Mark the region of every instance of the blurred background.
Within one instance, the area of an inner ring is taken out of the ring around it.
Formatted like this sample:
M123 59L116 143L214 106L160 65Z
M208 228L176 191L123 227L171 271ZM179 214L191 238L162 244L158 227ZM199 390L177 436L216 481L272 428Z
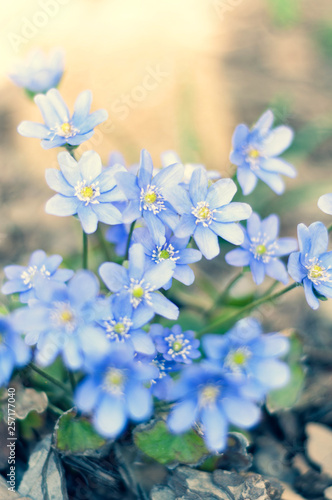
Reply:
M299 169L296 180L286 179L287 192L280 198L262 183L245 201L263 216L276 212L281 215L281 236L295 236L298 222L308 224L318 219L329 225L332 219L317 209L318 196L332 191L332 0L140 0L17 0L6 4L1 13L0 138L1 179L0 186L0 266L12 263L26 263L29 254L38 247L52 253L74 256L80 252L81 237L80 226L74 218L58 218L44 214L45 201L52 195L44 180L44 168L55 167L58 150L43 151L38 140L23 138L16 133L16 127L23 120L40 121L39 109L6 77L16 61L24 58L29 51L37 47L47 51L54 46L64 48L66 55L66 71L59 88L71 110L78 92L90 88L93 93L92 109L107 108L109 120L97 128L94 137L79 148L78 155L89 149L95 149L102 157L105 164L111 151L120 149L129 164L138 162L141 148L150 151L157 167L162 150L175 150L184 162L204 163L208 169L219 170L224 177L233 175L234 169L228 160L233 130L238 123L252 124L269 107L275 112L276 124L285 123L294 128L297 137L285 157ZM323 303L319 313L314 313L306 306L302 290L298 289L281 301L282 305L276 312L266 309L260 314L271 329L296 328L304 342L307 359L307 386L298 408L305 421L316 420L332 426L332 375L331 301ZM231 248L225 244L220 258L211 263L202 262L200 288L178 289L178 295L185 304L189 295L208 307L209 298L201 284L213 275L216 287L222 288L236 270L225 267L223 254ZM239 286L250 289L252 282L249 275ZM316 408L327 410L314 417ZM264 473L275 474L274 466Z
M235 172L228 160L233 130L239 122L253 124L268 106L275 112L277 124L286 123L295 128L296 138L286 157L297 166L299 174L296 180L287 179L287 192L280 198L262 183L247 200L263 216L276 210L283 218L283 235L294 235L299 222L309 223L318 219L328 223L330 218L318 210L316 203L321 194L332 191L331 159L332 143L332 11L331 0L229 0L143 0L17 0L6 5L0 17L1 29L0 57L3 71L0 77L0 142L1 174L0 261L2 265L24 259L35 247L63 254L79 251L81 229L74 219L48 216L44 212L44 203L52 194L44 181L44 169L56 165L57 150L43 151L38 140L23 138L15 132L21 120L40 121L39 109L6 76L15 63L37 46L46 51L53 47L64 47L67 67L59 88L71 110L78 92L90 88L93 93L93 109L107 108L109 120L98 127L92 139L80 146L78 154L94 148L106 162L111 150L121 150L129 164L137 162L142 147L150 151L157 166L161 151L172 149L176 151L184 162L200 162L228 177Z

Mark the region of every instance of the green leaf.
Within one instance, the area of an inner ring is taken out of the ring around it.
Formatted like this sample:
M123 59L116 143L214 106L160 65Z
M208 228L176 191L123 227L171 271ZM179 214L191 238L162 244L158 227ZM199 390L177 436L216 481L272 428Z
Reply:
M94 451L102 447L106 442L94 429L92 425L88 419L84 417L78 417L75 409L71 409L65 413L59 418L55 427L55 445L57 450L63 453L78 454L88 454L88 450Z
M302 354L302 346L301 342L294 332L292 332L289 339L290 341L290 349L288 354L285 358L285 361L289 364L290 370L290 380L288 384L282 388L270 392L267 398L267 407L270 412L291 408L295 404L299 397L304 385L305 375L303 368L300 362Z
M175 465L179 463L184 464L198 464L202 459L210 454L206 447L202 438L193 430L180 435L175 435L169 432L164 421L158 420L148 424L143 424L137 427L134 432L134 441L137 447L150 457L165 465Z

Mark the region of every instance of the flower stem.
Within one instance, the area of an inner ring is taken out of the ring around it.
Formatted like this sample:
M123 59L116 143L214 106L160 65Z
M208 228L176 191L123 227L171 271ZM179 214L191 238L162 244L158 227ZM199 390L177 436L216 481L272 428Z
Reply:
M68 369L68 377L72 390L73 394L75 392L76 386L76 382L74 374Z
M332 223L330 226L329 225L327 229L329 234L330 233L332 232Z
M97 231L97 238L98 236L99 243L104 253L105 257L107 261L112 261L112 257L111 250L110 246L106 240L102 230L100 226L98 224Z
M229 283L220 295L218 296L213 305L210 309L206 311L205 316L209 317L213 314L218 307L220 305L221 305L228 296L230 291L237 282L241 279L244 274L244 269L242 269L241 272L236 275Z
M87 234L86 234L83 229L83 248L82 265L83 269L88 269L88 238Z
M67 393L69 392L67 386L63 383L52 376L45 372L36 365L34 363L30 363L28 366L34 371L41 376L53 384L57 386Z
M62 416L64 412L64 411L52 404L53 403L48 402L48 409L57 415Z
M65 147L67 151L74 159L76 159L75 156L74 152L77 148L79 146L71 146L68 144L66 144Z
M125 260L128 260L129 255L129 251L132 235L134 230L135 222L137 221L135 221L131 224L129 232L128 237L126 248L125 256Z
M239 311L237 311L225 318L220 319L209 325L198 333L201 334L209 332L213 333L212 332L222 326L229 323L230 321L234 322L241 318L244 314L248 313L255 309L259 308L263 304L274 300L283 295L289 291L295 288L300 285L298 283L294 283L285 288L280 291L270 295L261 297L261 298L244 307Z

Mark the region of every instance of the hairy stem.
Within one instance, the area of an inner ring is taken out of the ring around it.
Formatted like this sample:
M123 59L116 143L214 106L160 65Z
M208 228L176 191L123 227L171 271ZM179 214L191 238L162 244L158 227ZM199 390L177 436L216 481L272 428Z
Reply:
M241 318L244 314L248 313L255 309L259 308L263 304L274 300L300 285L298 283L294 283L285 288L280 291L270 295L261 297L261 298L244 307L240 311L236 311L232 314L225 318L217 320L213 323L199 332L201 334L209 332L213 333L217 329L226 324L232 321L236 321Z
M125 260L128 260L129 254L129 250L132 236L134 229L135 223L137 221L135 221L133 222L132 222L128 236L127 245L126 244Z
M215 302L212 307L208 310L206 311L205 316L210 317L216 310L225 300L228 297L229 293L235 284L241 279L245 272L242 268L241 272L236 275L229 283L223 291L217 298Z
M69 388L63 383L52 376L45 372L36 365L34 363L30 363L28 366L34 371L48 381L57 386L67 393L69 392Z
M83 250L82 261L82 265L83 269L88 269L88 235L83 231Z

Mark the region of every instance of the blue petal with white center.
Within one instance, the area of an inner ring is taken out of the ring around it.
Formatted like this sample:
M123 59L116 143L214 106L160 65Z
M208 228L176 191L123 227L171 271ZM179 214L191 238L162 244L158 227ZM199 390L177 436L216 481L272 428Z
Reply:
M91 372L78 386L75 395L75 402L79 409L86 413L92 414L92 421L97 431L104 436L110 438L115 438L123 431L129 420L136 422L147 420L151 416L153 407L151 390L146 386L157 374L157 370L152 366L144 365L133 360L132 354L125 346L113 345L111 351L105 355L102 361L98 363Z
M278 333L263 334L262 328L259 322L253 318L246 318L241 320L225 335L212 334L204 335L202 339L203 348L209 359L219 362L221 367L232 377L241 379L244 385L250 384L250 393L252 397L255 391L258 400L270 390L284 386L289 380L289 367L277 358L285 355L288 351L289 347L289 342L287 338Z
M293 279L304 286L304 290L307 302L312 309L319 309L319 299L332 298L332 251L328 252L328 231L322 222L316 222L307 227L303 224L298 224L298 236L300 251L292 253L289 258L288 265L288 272Z
M234 266L250 266L254 282L259 286L263 281L266 274L272 278L281 282L287 285L288 279L288 275L285 264L279 258L297 250L298 246L297 242L295 238L278 238L279 228L279 219L277 215L271 215L261 221L257 213L253 213L247 223L247 231L243 229L244 235L244 240L241 247L227 253L225 257L227 264Z
M168 397L176 403L171 411L167 421L169 429L176 434L185 432L195 424L199 426L206 444L211 451L222 451L226 446L228 428L230 424L236 425L245 428L251 427L259 422L260 416L260 410L256 403L245 396L241 391L243 384L239 379L229 377L225 372L216 362L206 361L197 364L191 364L182 370L180 377L172 387Z
M233 146L233 150L230 155L230 161L238 166L237 173L238 180L244 195L250 194L256 186L258 178L268 185L272 190L278 194L283 194L285 187L281 174L292 178L296 176L296 171L294 167L279 157L290 145L293 139L293 133L292 129L286 126L280 126L272 129L274 118L272 111L268 110L261 117L251 130L244 124L238 125L235 130L232 141Z
M130 203L123 211L123 222L130 223L142 217L143 217L156 244L161 245L165 244L165 224L173 230L178 222L177 214L170 200L171 194L176 189L182 189L177 185L181 182L183 175L183 166L179 164L172 165L161 170L157 174L153 176L154 170L152 160L150 154L144 149L141 154L141 161L137 176L127 171L117 174L116 178L120 187Z
M152 336L158 352L161 353L166 361L171 361L188 364L192 363L192 360L200 358L199 346L200 344L199 340L195 338L195 333L192 331L188 331L182 332L182 329L180 325L175 325L171 328L165 328L156 332L152 328Z
M104 121L108 118L108 114L106 110L99 110L90 114L90 109L92 97L91 91L87 90L81 93L76 100L74 114L71 116L65 103L58 90L52 87L46 94L39 94L35 96L34 100L40 110L44 120L45 125L40 124L28 121L24 121L19 125L17 130L22 136L29 137L35 137L41 139L41 144L44 149L49 149L61 146L77 146L92 137L95 127Z
M2 287L1 291L5 294L20 293L20 302L26 303L31 299L47 294L51 294L53 288L69 280L74 274L73 270L63 269L59 269L62 259L61 255L53 255L48 257L43 250L37 250L31 255L28 266L11 265L4 268L5 275L8 280Z
M103 169L99 155L93 151L84 152L78 163L68 152L63 152L58 155L60 170L52 169L46 169L46 180L50 188L59 192L47 202L45 209L48 214L63 216L73 215L77 214L85 233L93 233L97 230L98 221L110 225L122 223L122 216L120 210L114 205L125 198L116 185L115 175L126 169L120 165L116 165Z
M188 286L192 284L195 278L194 273L188 265L190 263L198 262L202 257L201 252L195 249L187 248L189 241L189 237L183 238L176 238L167 227L165 234L166 240L163 245L156 245L148 229L142 227L134 230L133 237L134 242L142 244L145 254L148 259L148 263L152 268L159 265L161 262L170 261L175 263L173 278ZM172 278L162 287L165 289L169 289L172 284Z
M43 366L47 366L53 362L57 356L61 355L66 366L72 370L85 368L98 361L105 355L110 345L104 333L95 320L95 302L99 292L99 284L95 275L88 271L78 271L67 285L54 289L51 297L46 296L41 300L30 301L29 306L16 310L13 316L13 323L17 330L25 334L25 342L29 345L36 345L35 358L36 362Z
M130 303L133 310L133 320L135 321L138 316L144 315L148 321L157 313L169 319L177 319L179 312L178 307L157 291L162 287L170 280L173 275L175 267L175 263L170 261L165 261L154 267L147 266L147 259L144 252L144 248L140 243L136 243L130 247L129 256L129 268L127 269L117 264L109 262L103 263L99 269L99 274L109 290L122 296Z
M236 184L230 179L220 179L209 187L206 171L200 168L193 172L189 187L189 192L184 191L181 195L175 190L173 190L171 202L181 215L180 221L174 232L176 236L180 238L193 237L200 251L207 259L211 259L215 257L219 254L220 250L218 242L218 236L234 244L242 244L244 236L241 227L236 221L247 219L250 216L252 211L250 206L245 203L230 203L236 192Z

